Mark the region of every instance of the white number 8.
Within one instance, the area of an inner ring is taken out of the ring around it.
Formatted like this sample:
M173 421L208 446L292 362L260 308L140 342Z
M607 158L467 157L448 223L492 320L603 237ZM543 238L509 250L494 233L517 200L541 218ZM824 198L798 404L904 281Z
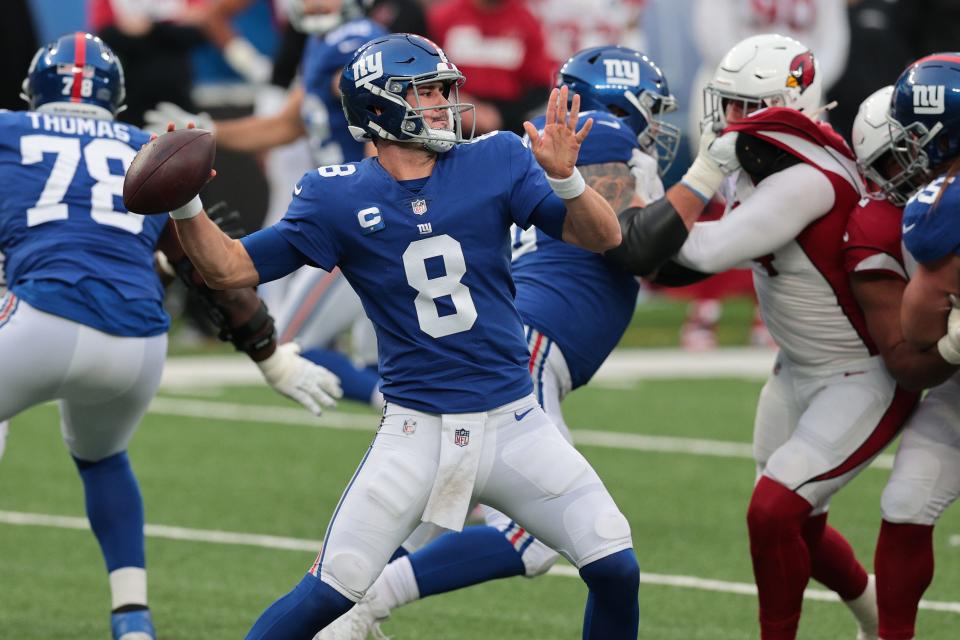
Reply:
M403 254L402 258L408 284L419 292L414 302L420 328L434 339L469 330L477 320L477 311L468 288L461 281L466 272L465 259L459 242L446 234L412 242ZM439 257L443 260L444 276L429 278L426 269L426 259ZM444 296L450 296L456 312L445 316L440 316L435 300Z

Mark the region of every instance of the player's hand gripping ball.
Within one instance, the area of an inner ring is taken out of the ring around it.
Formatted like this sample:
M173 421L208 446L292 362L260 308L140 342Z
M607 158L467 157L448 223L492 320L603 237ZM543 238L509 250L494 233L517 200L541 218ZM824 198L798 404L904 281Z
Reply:
M215 140L212 132L202 129L188 128L169 132L153 139L141 148L133 160L125 176L123 188L123 205L131 212L139 214L156 214L165 213L183 206L195 197L210 178L215 156Z

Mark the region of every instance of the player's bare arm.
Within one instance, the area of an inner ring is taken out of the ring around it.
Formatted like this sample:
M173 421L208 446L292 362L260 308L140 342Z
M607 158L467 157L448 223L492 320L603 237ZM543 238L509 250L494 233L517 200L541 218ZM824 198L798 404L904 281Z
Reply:
M232 289L256 286L259 281L259 275L245 248L240 241L228 237L202 210L199 215L186 219L175 220L176 229L185 252L208 286L213 289Z
M919 350L905 340L901 323L900 310L906 283L896 276L868 272L852 274L851 281L853 292L864 314L869 332L891 374L901 386L909 390L920 390L938 385L954 374L958 368L944 361L936 349Z
M145 113L147 128L160 133L171 121L178 128L184 128L191 122L195 123L201 128L212 130L216 134L218 147L235 151L250 153L260 153L295 141L307 133L300 113L304 97L304 90L300 85L291 90L281 111L269 116L261 116L255 115L241 118L213 121L207 113L196 114L189 113L173 103L161 102L153 109Z
M643 202L635 193L636 179L626 164L618 162L612 162L590 165L583 165L579 167L581 174L588 185L603 197L616 213L632 206L643 206Z
M252 116L241 118L215 121L214 125L218 146L231 150L252 153L261 152L296 141L307 133L300 112L303 101L304 91L300 85L291 90L281 111L271 116Z
M919 265L904 293L901 317L905 339L919 349L928 349L947 333L947 319L952 307L949 296L960 294L960 256L951 255L929 265Z
M525 122L524 127L530 139L530 147L537 161L544 170L555 192L565 201L567 213L563 229L563 240L591 251L603 252L619 245L621 237L619 224L612 208L605 198L587 185L581 189L577 182L582 183L583 179L575 167L580 147L593 125L593 120L589 118L579 132L575 129L578 122L580 98L574 94L569 111L567 105L568 87L551 91L546 114L546 120L542 136L531 122Z

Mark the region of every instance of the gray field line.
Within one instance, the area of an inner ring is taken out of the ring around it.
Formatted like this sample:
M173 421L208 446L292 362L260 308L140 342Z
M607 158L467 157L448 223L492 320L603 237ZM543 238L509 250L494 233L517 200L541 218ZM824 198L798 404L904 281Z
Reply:
M372 416L329 411L319 418L312 416L304 408L239 404L188 398L174 398L167 396L155 398L148 409L150 413L196 418L215 418L234 421L341 429L374 432L378 421ZM637 451L674 453L742 459L752 459L752 446L748 443L690 438L659 436L581 429L571 429L574 440L577 445ZM892 469L893 455L886 454L877 457L871 468Z
M320 549L321 541L277 536L175 527L163 525L147 524L145 530L146 537L185 541L248 546L315 553ZM642 573L640 580L643 584L695 589L716 592L756 596L756 588L754 584L701 578L693 576ZM0 524L45 527L78 530L89 530L89 525L86 518L20 512L0 511ZM960 614L960 602L949 602L921 600L920 608L930 610ZM836 594L825 590L808 588L805 593L805 599L830 602L841 602ZM567 577L579 577L576 568L566 565L552 567L548 575Z

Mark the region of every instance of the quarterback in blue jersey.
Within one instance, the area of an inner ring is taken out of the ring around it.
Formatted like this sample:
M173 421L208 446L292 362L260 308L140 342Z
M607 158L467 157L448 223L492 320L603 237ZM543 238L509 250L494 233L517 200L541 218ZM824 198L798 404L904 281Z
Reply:
M172 228L161 218L130 214L122 205L123 177L138 149L149 140L149 134L113 119L124 103L123 71L114 53L98 38L81 32L67 35L37 51L22 89L30 111L0 113L0 244L8 290L0 301L0 425L35 404L59 399L63 437L83 481L88 520L101 548L109 576L112 603L111 624L114 640L141 640L155 637L146 595L143 503L125 450L160 383L169 319L163 307L163 288L154 268L154 248L163 247L182 278L190 277L189 262L182 259ZM274 343L273 322L251 288L234 292L208 292L206 299L218 314L225 335L255 358L272 387L315 409L338 394L335 376Z
M571 437L561 411L561 401L570 391L587 383L618 342L633 315L639 286L635 276L608 262L603 256L562 242L536 227L513 226L513 277L517 287L516 302L525 330L529 352L529 370L539 404L568 441ZM593 128L581 147L577 164L586 181L606 198L616 212L651 202L664 195L658 174L670 163L680 140L677 130L659 118L676 107L662 72L644 54L624 47L610 46L589 48L574 55L560 70L559 84L577 92L588 111L580 113L580 122L593 119ZM534 537L520 523L487 506L485 516L487 526L471 526L458 533L430 531L425 524L404 545L358 605L317 636L317 640L361 640L397 607L421 598L499 578L521 575L532 578L546 573L560 556ZM534 127L542 131L546 118L541 116L533 120ZM436 533L444 533L426 546L422 544Z
M636 638L638 571L628 523L587 461L560 434L535 401L528 372L529 359L510 275L510 224L535 225L574 244L599 253L620 244L619 224L609 204L585 183L575 166L577 153L593 122L576 131L579 97L567 108L567 88L553 92L542 136L529 124L532 154L513 133L495 133L467 142L461 132L458 90L464 78L444 53L428 40L407 34L396 34L367 42L344 69L340 85L351 133L358 139L372 139L380 155L357 163L322 167L300 179L284 220L239 242L229 242L203 214L199 199L172 213L186 250L208 283L218 287L246 286L281 276L305 263L331 269L338 264L358 294L377 331L385 409L380 429L330 520L320 556L296 588L262 613L247 638L309 639L361 599L399 545L423 521L459 531L475 498L523 520L538 536L576 565L589 588L584 629L587 638Z
M272 158L266 163L272 191L267 224L274 223L285 210L292 178L308 168L363 160L369 145L365 140L356 140L350 135L340 101L338 82L343 67L363 43L386 33L384 27L363 15L366 0L343 0L323 3L323 14L305 13L319 8L302 2L291 2L288 6L292 23L309 34L303 56L300 78L278 111L270 115L256 115L240 119L211 121L205 116L186 113L174 104L163 103L145 115L152 127L160 132L170 121L181 127L191 120L214 131L220 148L253 153L266 152L305 138L309 147L310 163L302 168L285 146L275 163ZM260 292L275 313L280 342L295 342L304 348L304 356L335 372L342 380L345 397L381 408L382 403L376 370L376 346L372 328L365 316L359 299L338 268L331 272L306 266L286 278L265 285ZM349 329L353 338L353 359L333 349L336 339Z

